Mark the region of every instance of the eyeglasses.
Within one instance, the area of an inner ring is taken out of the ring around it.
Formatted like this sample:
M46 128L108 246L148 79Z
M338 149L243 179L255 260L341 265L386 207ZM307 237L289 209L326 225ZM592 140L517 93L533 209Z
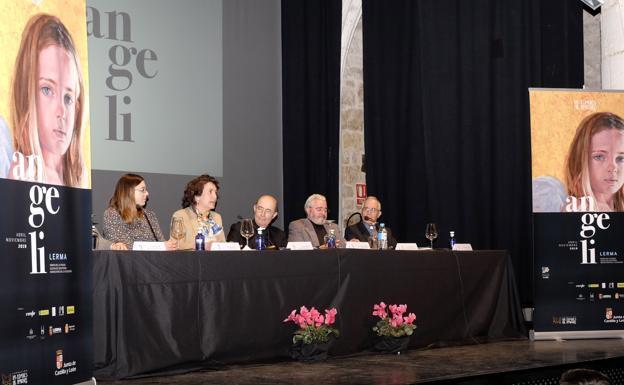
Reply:
M256 205L255 208L256 212L260 213L258 214L272 215L275 211L271 209L266 208L266 209L261 206Z
M363 211L368 212L375 213L379 211L381 211L376 208L370 207L365 207L364 206Z
M148 192L146 188L144 187L140 188L135 188L135 192L136 191L143 194Z

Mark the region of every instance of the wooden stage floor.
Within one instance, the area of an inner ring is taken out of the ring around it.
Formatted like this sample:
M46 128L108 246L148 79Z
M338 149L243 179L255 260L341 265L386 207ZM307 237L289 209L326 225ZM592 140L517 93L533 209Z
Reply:
M532 382L538 384L555 384L561 373L568 369L581 367L597 369L610 376L613 384L623 383L613 377L619 377L621 372L618 368L624 368L624 341L616 339L597 340L543 341L516 340L474 345L413 350L401 355L385 355L366 353L346 357L332 358L324 362L309 363L289 362L279 362L225 366L218 370L203 370L182 374L113 381L97 381L100 385L149 385L161 384L182 385L199 384L282 385L291 384L308 385L330 384L334 385L353 384L369 385L390 384L395 385L428 383L485 384L523 384L541 377L544 382Z

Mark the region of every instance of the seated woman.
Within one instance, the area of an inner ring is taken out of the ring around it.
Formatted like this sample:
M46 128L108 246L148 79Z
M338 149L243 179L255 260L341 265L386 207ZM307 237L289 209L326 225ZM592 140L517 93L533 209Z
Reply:
M213 211L216 206L218 198L219 183L215 178L209 175L201 175L188 182L183 195L182 202L183 208L174 212L172 218L181 218L184 224L186 230L184 238L179 241L178 248L182 250L190 250L195 248L195 238L199 229L204 234L206 245L206 250L209 250L211 242L225 242L225 236L222 222L221 215Z
M109 206L105 211L103 217L103 237L113 242L110 248L114 250L131 250L135 241L141 241L164 242L166 250L173 250L177 248L175 240L166 241L161 231L157 217L153 211L144 209L149 195L144 178L135 174L125 174L117 182L114 193L109 202Z

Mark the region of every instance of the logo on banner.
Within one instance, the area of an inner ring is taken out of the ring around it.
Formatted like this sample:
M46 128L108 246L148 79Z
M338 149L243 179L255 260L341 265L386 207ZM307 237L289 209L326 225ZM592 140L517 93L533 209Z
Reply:
M33 185L29 191L30 205L30 214L28 218L28 222L33 231L29 232L30 239L31 259L31 270L30 274L46 274L45 255L45 246L41 245L41 247L39 242L44 240L45 234L42 230L38 230L43 226L46 217L46 213L53 215L57 214L60 210L60 206L56 201L60 196L57 188L48 186Z
M556 325L576 325L577 321L577 320L576 316L554 316L552 319L552 323Z
M63 351L64 350L60 349L56 351L56 368L58 369L62 369L63 367Z
M613 319L613 309L609 307L605 309L605 319L609 320Z
M7 374L2 374L1 378L2 380L2 385L11 385L28 384L28 370L24 370L20 371Z
M76 372L77 368L76 361L70 361L65 363L63 355L63 351L64 350L60 349L56 351L56 369L54 373L55 376L66 375Z
M108 67L109 74L105 82L108 89L112 91L114 95L107 95L108 103L109 133L107 140L133 142L131 113L119 113L122 120L121 137L117 126L118 120L118 112L119 100L126 106L131 104L131 97L120 93L129 90L133 83L133 68L143 79L153 79L158 74L158 70L154 67L158 60L156 52L149 48L139 49L130 45L135 42L132 39L131 17L127 12L113 11L101 13L96 7L87 6L87 36L115 41L119 43L110 47L108 55L111 63ZM123 32L118 37L118 31Z
M581 239L582 260L581 264L596 264L596 252L595 248L596 242L594 238L598 230L607 230L611 225L607 222L611 219L607 213L586 213L581 216L581 229L580 233Z

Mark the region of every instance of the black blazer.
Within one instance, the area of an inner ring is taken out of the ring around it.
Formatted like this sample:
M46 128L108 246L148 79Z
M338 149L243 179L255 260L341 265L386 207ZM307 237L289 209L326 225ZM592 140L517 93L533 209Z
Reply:
M268 246L272 245L278 248L286 247L287 243L287 238L283 230L271 225L263 231L263 234L267 236L268 242ZM240 221L231 225L227 238L227 242L238 242L242 248L246 243L245 238L240 235L241 222ZM254 230L254 236L249 239L249 247L255 249L255 244L254 240L257 234L258 225L252 219Z
M361 221L356 224L350 226L345 229L345 240L348 241L355 238L359 240L367 243L370 235L368 231L364 222ZM388 236L388 246L394 248L397 243L396 239L394 238L390 229L387 226L386 228ZM379 223L378 222L375 226L377 232L379 228Z

